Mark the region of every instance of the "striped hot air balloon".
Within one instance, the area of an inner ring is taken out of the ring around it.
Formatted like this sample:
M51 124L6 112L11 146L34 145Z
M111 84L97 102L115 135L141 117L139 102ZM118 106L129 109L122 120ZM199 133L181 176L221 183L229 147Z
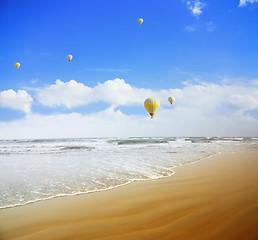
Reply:
M20 67L20 63L18 62L17 63L16 61L15 66L17 69Z
M139 17L138 22L140 25L143 23L143 19L141 18L140 19Z
M168 100L171 104L172 105L175 100L176 99L172 96L173 97L169 97Z
M148 98L144 101L144 105L149 114L150 114L150 115L152 119L154 115L158 108L159 108L160 104L159 100L154 98Z
M67 58L70 62L71 61L73 57L72 55L68 55Z

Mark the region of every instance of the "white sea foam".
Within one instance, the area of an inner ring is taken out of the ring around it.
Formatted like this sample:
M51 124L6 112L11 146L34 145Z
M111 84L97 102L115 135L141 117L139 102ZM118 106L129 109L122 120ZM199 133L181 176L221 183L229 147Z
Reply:
M63 139L35 139L13 140L0 140L0 208L4 208L18 206L42 200L69 195L76 195L84 193L91 193L111 189L125 185L135 181L139 181L164 178L173 175L177 166L191 163L203 158L219 152L230 152L257 149L258 145L258 138L217 138L209 137L191 138L187 137L181 138L164 138L160 137L152 138L143 138L135 137L126 139L108 138Z

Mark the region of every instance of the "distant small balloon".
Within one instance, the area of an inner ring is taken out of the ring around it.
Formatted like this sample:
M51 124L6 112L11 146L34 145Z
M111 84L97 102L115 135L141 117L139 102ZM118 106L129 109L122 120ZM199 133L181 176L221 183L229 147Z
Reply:
M15 66L17 69L20 67L20 63L18 62L17 63L16 61Z
M172 96L173 97L169 97L168 100L171 104L172 105L175 100L176 99Z
M141 18L140 19L139 17L138 22L140 25L143 23L143 19Z
M68 55L67 58L69 61L74 57L72 55Z

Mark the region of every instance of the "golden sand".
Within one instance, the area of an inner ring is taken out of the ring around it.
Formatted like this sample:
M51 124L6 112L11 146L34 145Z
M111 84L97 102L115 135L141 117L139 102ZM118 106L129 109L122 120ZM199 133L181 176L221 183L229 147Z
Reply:
M258 239L258 152L250 153L222 154L191 164L176 168L176 174L166 179L133 183L123 187L107 191L77 196L63 197L31 204L24 206L0 210L0 240L19 239L47 240L56 239L95 239L126 240L173 239L180 240L184 239L227 240L233 239L237 240Z

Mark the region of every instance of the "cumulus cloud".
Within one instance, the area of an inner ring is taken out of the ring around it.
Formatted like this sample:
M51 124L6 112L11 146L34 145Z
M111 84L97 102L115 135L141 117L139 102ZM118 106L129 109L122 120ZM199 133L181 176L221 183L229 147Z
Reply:
M258 0L240 0L239 3L239 5L237 6L242 7L247 5L247 3L251 3L252 4L256 2L258 2Z
M86 86L82 83L77 83L76 81L72 80L66 83L65 83L60 80L56 80L55 84L49 86L39 90L36 96L37 99L42 105L54 107L63 105L68 108L76 107L77 106L84 105L92 101L92 100L94 96L91 88Z
M191 10L192 14L195 16L200 16L198 15L202 14L202 9L205 7L205 3L204 3L199 0L194 0L196 1L187 1L186 3L189 10Z
M84 137L118 137L141 136L258 136L258 120L247 115L246 116L240 113L229 116L219 114L213 111L206 112L208 108L204 109L192 106L185 105L177 107L176 104L181 104L178 99L174 107L162 108L156 113L152 121L143 107L143 115L127 115L118 110L113 105L103 111L83 115L79 113L52 115L43 115L33 114L27 115L25 119L9 122L0 122L0 128L1 138L47 138ZM205 100L200 101L198 102L204 102Z
M22 111L25 113L30 113L31 111L31 106L33 102L33 98L24 90L18 90L16 93L14 90L10 89L11 90L7 90L0 92L0 107L9 108L16 110Z
M251 82L252 84L258 86L258 79L253 79Z
M64 106L70 108L90 104L90 103L102 101L110 104L122 106L142 105L143 100L148 97L159 97L163 91L156 92L149 89L144 89L133 87L122 79L109 80L103 83L98 83L98 85L92 88L87 86L82 83L79 83L73 80L65 83L58 79L55 84L38 90L38 92L36 95L36 99L43 105L53 107L60 106ZM170 91L162 90L168 92Z
M127 83L122 79L115 79L100 83L93 87L89 87L73 80L65 83L58 79L55 84L37 90L37 98L40 103L50 107L59 106L64 106L71 109L74 107L84 105L98 101L102 101L110 105L107 109L88 114L84 114L76 113L51 115L27 114L25 118L16 121L8 122L0 122L0 128L1 138L37 138L60 137L108 137L147 136L251 136L258 135L258 118L250 115L250 111L258 111L258 90L257 85L253 84L243 86L238 84L217 84L200 81L196 83L187 82L182 88L154 90L134 87ZM143 101L148 97L154 97L159 99L161 104L160 108L155 115L152 121L147 112L143 106ZM143 111L137 111L139 114L126 114L121 110L121 106L137 106ZM167 99L170 95L175 96L176 100L173 106L170 105ZM29 103L32 104L32 98L24 91L22 92L30 99ZM15 95L22 94L19 90ZM19 100L17 104L23 102ZM13 101L8 101L15 105Z
M36 97L41 104L52 107L59 106L64 106L70 109L74 107L85 105L92 103L101 101L117 107L122 106L142 106L144 100L149 97L154 97L159 99L162 104L161 107L166 106L168 96L174 95L179 103L175 104L177 108L187 108L185 109L194 108L204 113L212 113L223 105L235 105L239 111L246 111L258 108L257 106L258 96L258 91L256 87L248 87L237 85L222 85L198 81L200 82L196 84L185 82L184 88L172 89L163 89L156 91L148 89L134 87L127 83L122 79L118 79L110 80L103 83L99 83L94 87L90 88L82 83L79 83L73 80L65 83L58 79L55 84L38 90Z
M237 107L242 109L243 110L251 110L258 109L258 98L249 94L250 95L236 94L237 95L232 94L228 99L231 104L237 106ZM256 94L258 94L258 91L256 91Z
M54 115L47 115L31 114L26 116L26 118L11 122L0 122L0 128L1 138L47 138L52 137L56 138L61 137L102 137L106 136L115 137L135 136L139 134L147 135L150 134L151 122L149 121L149 117L137 116L128 116L124 114L119 110L116 110L114 106L111 106L103 111L90 114L83 115L79 113L62 114Z

